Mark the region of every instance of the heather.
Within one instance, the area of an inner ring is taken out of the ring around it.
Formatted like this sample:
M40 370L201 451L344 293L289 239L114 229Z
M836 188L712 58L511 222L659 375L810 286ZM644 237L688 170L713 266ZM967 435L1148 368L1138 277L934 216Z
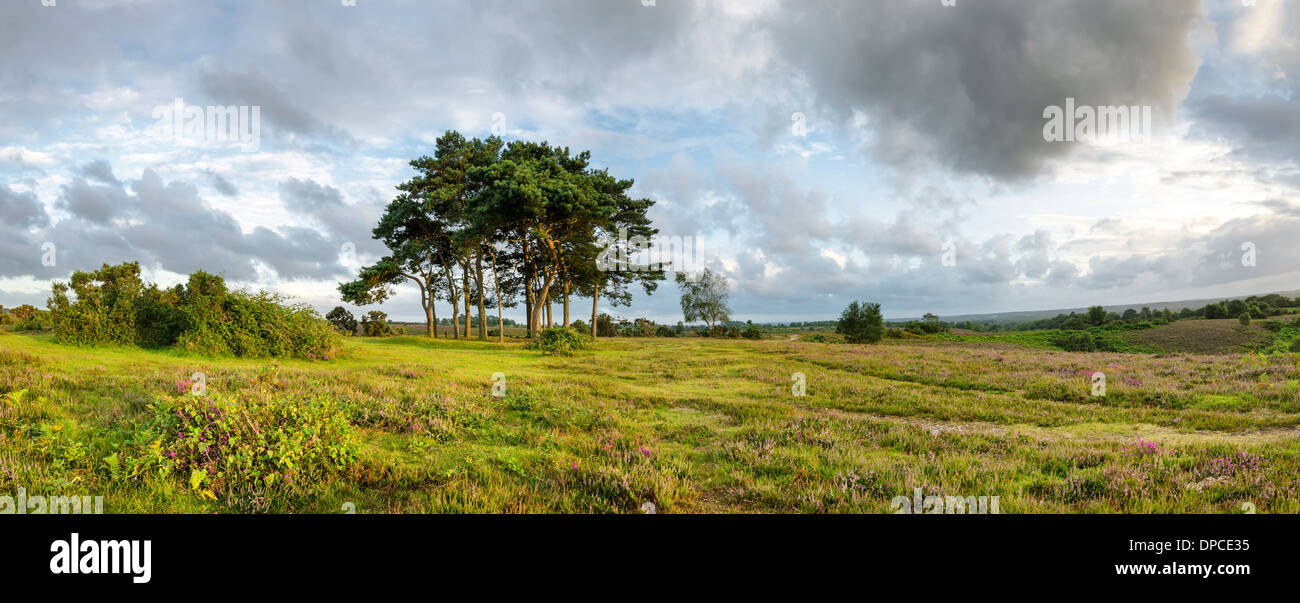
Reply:
M601 338L574 356L536 353L519 344L410 337L346 338L342 355L277 359L193 356L175 348L83 347L56 344L51 336L0 332L0 491L103 493L106 512L537 513L636 513L649 501L662 513L891 512L890 501L920 488L929 496L999 496L1001 513L1295 513L1300 460L1296 354L1209 355L1055 351L1006 343L944 341L931 338L884 339L877 345L707 338ZM1106 395L1091 396L1089 374L1106 373ZM791 390L796 372L807 378L805 396Z

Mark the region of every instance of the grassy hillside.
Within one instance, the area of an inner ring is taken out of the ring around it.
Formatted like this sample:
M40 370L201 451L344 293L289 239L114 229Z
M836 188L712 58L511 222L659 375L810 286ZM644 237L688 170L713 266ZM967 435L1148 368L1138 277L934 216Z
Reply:
M1257 321L1250 326L1241 325L1237 319L1214 319L1210 320L1184 320L1152 328L1125 332L1122 336L1125 340L1135 345L1156 348L1162 351L1204 354L1221 354L1246 352L1271 343L1273 336Z
M890 512L890 500L922 488L927 495L1001 496L1001 512L1240 512L1244 502L1263 512L1299 512L1300 402L1295 356L1070 354L1007 344L908 339L863 346L773 340L649 339L600 340L595 351L568 358L541 357L516 345L412 338L348 339L344 356L322 361L195 360L164 351L65 347L45 337L0 333L0 492L104 495L107 512L339 512L349 502L360 512L636 512L649 501L662 513L735 512ZM1108 386L1105 397L1090 396L1089 374L1104 371ZM193 397L188 379L198 370L206 375L206 395ZM791 395L793 373L806 376L807 396ZM493 397L493 375L504 374L505 396Z

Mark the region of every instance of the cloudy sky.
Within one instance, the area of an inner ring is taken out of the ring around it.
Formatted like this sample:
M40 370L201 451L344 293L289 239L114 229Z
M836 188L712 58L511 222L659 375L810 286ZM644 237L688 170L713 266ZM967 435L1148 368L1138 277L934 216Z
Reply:
M103 264L139 259L149 280L172 285L197 268L222 273L237 285L275 290L325 311L338 304L335 286L384 250L368 236L381 209L442 132L536 140L592 151L594 164L636 181L633 193L657 200L652 215L662 234L701 240L706 263L730 277L734 318L760 321L829 319L854 298L882 302L887 317L1022 310L1300 290L1300 3L1275 0L983 0L767 0L522 0L439 2L424 0L288 0L273 2L176 2L148 0L7 0L0 10L0 304L45 303L50 281ZM1047 141L1045 108L1075 105L1150 107L1142 137ZM166 128L178 98L186 107L239 106L249 111L247 144ZM681 319L674 285L611 312L671 322ZM419 320L418 296L410 289L381 308L397 319Z

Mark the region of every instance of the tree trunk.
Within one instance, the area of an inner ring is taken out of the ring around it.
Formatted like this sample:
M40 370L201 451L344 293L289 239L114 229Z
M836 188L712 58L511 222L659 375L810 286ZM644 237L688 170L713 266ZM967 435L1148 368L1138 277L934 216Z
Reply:
M479 339L486 342L487 334L487 323L484 294L485 289L483 280L482 251L475 255L475 268L478 296L479 326Z
M499 342L504 343L504 328L502 314L503 301L500 287L496 261L496 254L492 254L492 268L493 272L496 301L498 309Z
M549 329L553 327L552 315L553 303L549 299L545 307L546 323L547 328Z
M465 310L466 321L464 327L464 337L468 340L471 336L471 326L472 316L470 292L470 273L468 261L466 261L463 267L462 276L462 291Z
M596 284L593 289L593 304L592 309L591 332L593 338L597 338L597 328L599 284Z
M448 281L449 297L453 314L453 320L451 324L453 337L455 339L459 339L459 319L458 296L458 292L455 286L455 281L451 270L449 266L444 263L444 272Z
M426 323L428 330L427 336L431 338L435 337L436 333L436 322L433 313L433 303L431 291L426 292L426 289L422 287L421 291L422 301L426 316Z
M566 280L564 288L563 309L563 324L566 328L570 326L570 289L571 281Z

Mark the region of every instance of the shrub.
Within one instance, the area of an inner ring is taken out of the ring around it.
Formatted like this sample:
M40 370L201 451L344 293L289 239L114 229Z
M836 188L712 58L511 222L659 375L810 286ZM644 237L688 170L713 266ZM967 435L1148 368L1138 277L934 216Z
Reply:
M876 343L882 339L884 331L883 320L880 309L880 305L875 303L861 303L854 301L843 311L836 328L836 333L845 335L845 339L850 343Z
M322 355L337 351L339 336L307 305L287 305L281 297L268 293L228 292L222 277L199 271L190 276L187 283L168 290L152 285L146 288L140 281L138 263L125 263L115 266L105 265L94 273L75 272L68 284L54 282L49 323L53 325L56 340L65 343L135 345L158 347L175 345L187 351L203 354L262 357ZM75 303L68 298L69 287L76 294Z
M9 310L8 314L13 318L14 322L19 323L24 322L36 315L38 309L30 304L24 304Z
M1053 343L1065 351L1080 352L1089 352L1098 351L1099 347L1098 341L1092 333L1078 331L1063 334L1055 339Z
M170 472L187 480L192 490L217 496L244 497L253 492L274 493L291 497L322 490L329 479L343 472L358 459L358 447L352 428L343 412L327 398L303 398L267 395L249 395L227 401L216 397L183 395L177 402L163 399L154 404L153 431L161 435L162 451Z
M630 330L630 335L640 337L654 337L656 333L656 326L654 322L647 319L636 318Z
M325 318L336 330L345 335L353 337L356 333L358 324L354 315L341 306L337 306L327 314Z
M135 303L142 293L143 285L139 279L139 263L131 262L114 266L102 265L101 269L90 273L77 271L72 274L69 283L55 282L52 286L52 296L49 301L56 341L65 343L135 345L137 340ZM76 301L71 303L68 296L69 287L75 293Z
M744 338L757 340L762 338L762 332L760 328L752 323L752 320L749 320L746 327L741 334Z
M394 329L387 324L387 317L386 313L379 311L369 311L362 319L361 323L362 331L365 336L376 337L390 336L395 334Z
M1239 314L1238 319L1241 325L1248 326L1252 323L1252 319L1251 315L1249 311L1244 311Z
M583 320L579 319L572 322L570 326L573 329L581 333L585 334L590 335L591 331L591 326Z
M676 330L666 325L659 325L655 331L655 337L676 337L678 333Z
M1300 339L1295 339L1297 340L1292 341L1289 347L1290 352L1300 353Z
M571 356L575 350L584 350L589 348L587 338L570 328L562 327L552 327L540 331L525 347L529 349L541 351L543 355L550 355Z
M175 344L187 327L187 319L180 307L180 300L184 293L184 287L179 285L173 289L160 289L155 285L149 285L135 302L135 322L138 344L144 347L167 347Z
M601 337L611 337L617 335L617 330L614 324L613 319L609 314L598 314L597 321L597 335Z

